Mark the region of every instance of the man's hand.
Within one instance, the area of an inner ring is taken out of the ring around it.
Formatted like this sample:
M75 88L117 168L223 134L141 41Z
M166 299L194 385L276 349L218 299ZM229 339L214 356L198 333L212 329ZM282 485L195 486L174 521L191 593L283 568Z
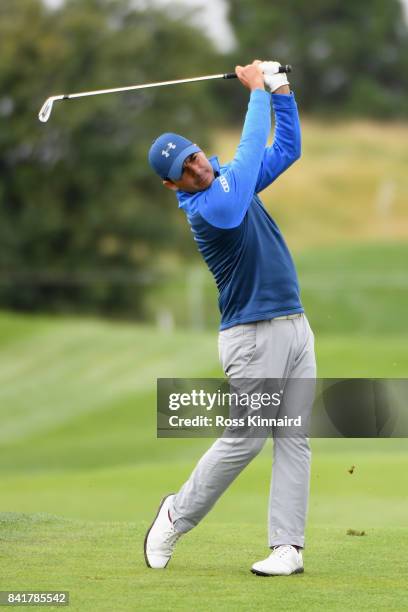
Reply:
M265 90L264 83L264 77L260 65L261 64L260 60L256 60L251 64L249 64L243 67L238 65L235 67L235 71L240 82L251 91L258 89Z
M260 64L260 67L263 73L264 77L264 82L269 88L272 93L290 93L289 84L286 73L280 73L278 72L281 65L279 62L273 61L265 61Z

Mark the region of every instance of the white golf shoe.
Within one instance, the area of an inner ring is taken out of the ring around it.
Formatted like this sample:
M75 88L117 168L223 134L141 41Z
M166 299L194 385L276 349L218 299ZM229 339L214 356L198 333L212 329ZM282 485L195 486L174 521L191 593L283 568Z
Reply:
M175 546L182 533L176 531L171 518L170 511L174 494L170 494L162 500L155 518L145 537L144 544L144 555L147 566L154 569L164 569L170 560Z
M274 548L269 557L261 561L255 563L251 568L251 572L257 575L264 576L271 576L288 575L300 573L304 572L302 553L293 546L289 545L282 545Z

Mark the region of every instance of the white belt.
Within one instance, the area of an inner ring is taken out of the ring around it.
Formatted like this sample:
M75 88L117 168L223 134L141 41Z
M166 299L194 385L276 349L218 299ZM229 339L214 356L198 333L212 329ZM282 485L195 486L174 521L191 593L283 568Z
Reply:
M291 314L282 316L274 317L273 320L287 320L292 319L299 318L303 316L303 313L298 313L294 314Z

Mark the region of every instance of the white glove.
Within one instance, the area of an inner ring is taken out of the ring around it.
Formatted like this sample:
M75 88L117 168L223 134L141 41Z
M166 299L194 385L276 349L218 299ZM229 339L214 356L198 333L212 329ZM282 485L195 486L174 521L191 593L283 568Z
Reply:
M278 71L281 64L275 61L265 61L260 64L260 66L264 75L264 82L269 88L272 93L280 87L284 85L290 85L286 73L279 73Z

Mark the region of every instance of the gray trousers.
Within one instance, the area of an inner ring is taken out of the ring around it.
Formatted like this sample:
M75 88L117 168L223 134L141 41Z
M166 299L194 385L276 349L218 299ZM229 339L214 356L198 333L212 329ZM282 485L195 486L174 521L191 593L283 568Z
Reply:
M219 333L219 355L225 374L231 378L308 378L313 379L317 376L314 349L314 337L305 314L297 318L285 319L276 319L235 326ZM271 483L268 518L270 547L289 543L304 548L304 535L309 493L311 453L307 437L278 437L273 434L273 475ZM201 458L191 475L174 498L173 519L177 531L187 532L199 523L227 488L263 447L267 438L257 437L235 438L224 437L217 440ZM314 397L293 393L293 416L309 417Z

